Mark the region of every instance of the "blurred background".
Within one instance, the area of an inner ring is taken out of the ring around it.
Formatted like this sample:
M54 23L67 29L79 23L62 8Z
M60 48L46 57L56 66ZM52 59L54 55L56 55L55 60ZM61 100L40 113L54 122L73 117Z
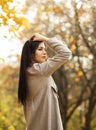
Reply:
M72 51L72 56L70 59L70 61L63 65L59 70L54 73L53 77L57 84L59 91L59 98L60 108L63 124L64 130L96 130L96 0L20 0L0 0L0 130L25 130L25 121L22 106L18 104L17 96L19 73L20 59L22 47L26 40L31 37L32 33L38 32L47 36L50 37L56 36L64 41Z

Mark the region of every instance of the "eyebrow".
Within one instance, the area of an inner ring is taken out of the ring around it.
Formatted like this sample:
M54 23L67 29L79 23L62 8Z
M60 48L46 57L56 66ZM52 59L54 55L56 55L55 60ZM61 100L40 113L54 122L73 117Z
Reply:
M46 49L46 47L39 46L38 48L42 48Z

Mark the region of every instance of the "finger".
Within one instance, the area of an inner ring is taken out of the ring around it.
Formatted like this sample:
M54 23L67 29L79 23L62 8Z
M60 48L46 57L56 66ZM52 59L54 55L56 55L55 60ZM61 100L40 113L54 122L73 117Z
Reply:
M35 35L33 34L30 39L31 40L35 41L34 40Z
M37 40L36 36L33 36L33 41L36 41Z

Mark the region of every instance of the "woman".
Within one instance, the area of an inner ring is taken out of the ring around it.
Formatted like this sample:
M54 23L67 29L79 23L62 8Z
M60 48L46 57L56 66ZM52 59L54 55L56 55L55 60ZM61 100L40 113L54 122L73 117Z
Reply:
M36 33L34 34L33 34L31 39L26 42L23 48L22 53L21 59L20 76L19 81L18 96L19 102L23 104L25 117L26 121L26 130L63 130L63 128L60 113L58 99L58 90L56 85L51 75L62 65L68 60L71 54L71 52L67 47L66 45L62 44L63 43L55 38L48 38L44 36L37 33ZM46 47L45 43L54 50L56 54L51 58L46 59L47 52L46 51Z

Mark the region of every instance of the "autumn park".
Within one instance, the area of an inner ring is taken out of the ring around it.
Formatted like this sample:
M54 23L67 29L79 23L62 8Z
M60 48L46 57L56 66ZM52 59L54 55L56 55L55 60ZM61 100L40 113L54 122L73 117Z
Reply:
M96 1L94 0L0 0L0 130L25 130L25 120L22 105L19 104L17 96L18 86L19 71L21 54L22 47L25 42L34 32L38 32L49 37L53 37L55 36L60 39L61 39L65 42L72 52L72 56L71 56L69 61L59 68L53 75L53 77L58 87L59 99L60 109L64 130L96 130ZM53 55L49 49L49 56Z

